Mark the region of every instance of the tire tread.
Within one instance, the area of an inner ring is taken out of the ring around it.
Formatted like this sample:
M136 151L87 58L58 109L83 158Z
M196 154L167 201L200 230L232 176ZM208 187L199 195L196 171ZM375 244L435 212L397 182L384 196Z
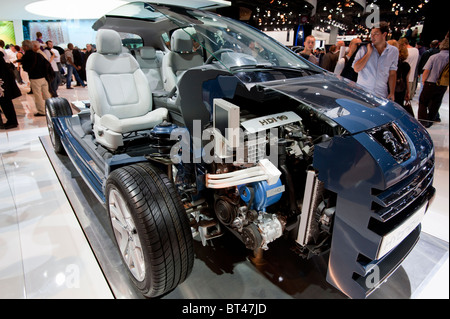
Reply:
M142 291L148 298L162 295L175 288L189 276L193 266L194 254L192 237L188 219L178 193L173 184L165 174L148 163L139 163L118 169L111 174L109 181L122 184L133 207L139 223L139 229L145 229L145 245L148 249L151 265L151 285Z

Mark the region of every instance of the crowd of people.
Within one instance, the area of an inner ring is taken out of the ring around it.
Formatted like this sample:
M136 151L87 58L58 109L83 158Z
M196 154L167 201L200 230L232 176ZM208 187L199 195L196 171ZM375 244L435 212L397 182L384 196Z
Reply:
M411 102L416 93L419 83L422 83L419 99L418 119L427 129L440 120L439 109L448 86L449 38L448 34L442 41L434 40L429 44L429 48L425 47L420 40L417 27L413 31L409 25L407 31L403 34L397 30L391 33L387 22L380 22L379 26L371 30L370 39L354 38L349 44L342 58L339 59L341 47L345 47L344 41L339 41L334 45L330 46L327 53L318 48L314 49L316 39L311 35L304 40L304 50L299 53L304 58L328 71L354 81L367 91L394 101L403 107L411 116L415 117Z
M91 44L87 44L85 49L80 50L71 43L68 44L66 49L54 45L52 40L43 41L41 32L36 32L36 41L24 40L21 46L10 44L6 46L4 41L0 39L0 107L6 119L6 123L4 123L0 115L0 129L10 129L18 126L18 122L17 117L12 100L22 95L19 85L30 88L28 93L33 95L36 108L35 117L45 116L45 100L49 98L58 96L58 88L63 85L68 89L73 89L72 84L73 76L77 82L76 86L86 87L86 76L85 67L87 59L91 53L95 52L95 48Z

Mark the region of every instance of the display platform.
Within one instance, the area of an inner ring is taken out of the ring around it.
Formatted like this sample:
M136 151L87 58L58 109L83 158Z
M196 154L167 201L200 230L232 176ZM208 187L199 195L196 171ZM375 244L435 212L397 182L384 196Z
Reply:
M246 249L239 240L230 233L226 233L221 237L213 240L204 247L199 239L194 241L195 258L193 270L188 279L173 291L162 297L164 299L195 299L199 298L218 299L341 299L348 298L326 282L326 257L317 257L306 261L292 252L282 238L270 244L270 249L264 252L263 260L257 264L252 262L252 252ZM142 298L129 279L115 244L105 207L96 199L74 167L68 157L56 155L48 136L42 136L40 140L44 148L91 247L116 298ZM448 259L449 249L448 243L422 231L419 242L395 273L378 289L370 295L371 299L381 298L398 299L414 298L438 270L441 264Z

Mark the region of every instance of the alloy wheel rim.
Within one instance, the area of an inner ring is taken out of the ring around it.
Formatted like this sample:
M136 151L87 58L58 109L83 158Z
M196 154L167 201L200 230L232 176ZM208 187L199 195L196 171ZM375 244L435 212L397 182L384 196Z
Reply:
M112 188L109 193L109 209L111 221L115 237L124 261L126 265L137 281L142 281L145 277L145 261L141 243L136 230L136 227L126 202L117 189Z

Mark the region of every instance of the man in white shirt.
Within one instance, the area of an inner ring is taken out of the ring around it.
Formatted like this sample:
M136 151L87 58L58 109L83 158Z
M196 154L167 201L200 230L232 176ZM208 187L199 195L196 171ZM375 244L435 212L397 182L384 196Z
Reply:
M17 61L17 51L14 45L10 45L8 49L5 50L8 59L11 65L10 67L15 77L16 81L20 84L24 84L24 83L20 75L20 74Z
M412 99L415 93L417 83L416 78L416 71L418 62L420 57L419 50L416 48L412 47L409 43L408 39L404 38L401 38L398 42L400 47L401 46L405 46L407 48L408 52L408 56L406 60L405 61L409 64L411 68L411 72L409 74L408 82L410 90L410 98Z
M5 49L5 51L9 60L10 63L14 63L15 62L17 58L17 54L15 49L14 46L10 45L8 49Z
M368 44L366 48L362 47L357 53L353 65L354 70L358 73L358 78L357 83L369 92L376 94L389 99L394 100L395 96L395 88L397 73L398 59L399 53L397 48L391 45L386 42L386 37L389 31L389 28L386 22L380 22L379 27L373 28L371 32L371 37L372 43Z
M73 47L74 47L72 43L69 43L65 52L67 70L66 81L66 89L74 89L71 87L72 73L77 81L77 82L81 84L83 88L86 86L84 82L80 77L77 71L80 70L80 67L75 65L74 62L73 51Z
M57 63L59 59L60 61L60 56L59 52L55 49L53 49L53 43L51 40L47 40L49 41L46 41L47 46L44 51L45 55L46 53L47 58L50 63L55 74L54 78L50 84L52 90L52 94L56 97L58 96L57 93L58 88L62 80L61 81L61 76Z

